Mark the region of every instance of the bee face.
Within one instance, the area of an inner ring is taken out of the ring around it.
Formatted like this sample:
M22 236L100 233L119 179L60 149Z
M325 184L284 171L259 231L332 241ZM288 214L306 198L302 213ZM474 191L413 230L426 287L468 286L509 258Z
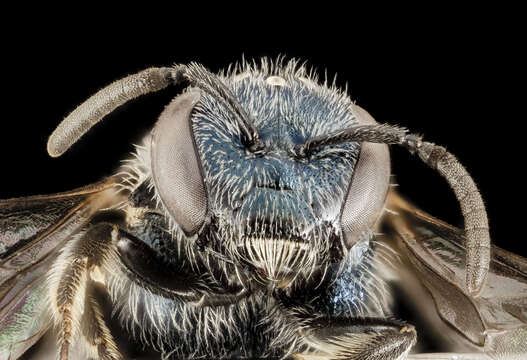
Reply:
M241 71L219 76L210 73L197 64L187 67L187 75L196 86L174 100L161 115L153 134L151 149L152 176L159 198L173 221L190 238L194 237L233 263L247 265L268 280L279 282L300 274L309 275L319 267L342 259L363 232L369 231L379 215L388 184L389 162L385 145L378 146L373 150L351 141L314 147L308 155L299 155L295 150L307 141L357 125L372 122L345 94L333 87L318 84L307 75L305 69L291 62L286 66L274 68L263 65L260 69L248 66ZM360 185L353 186L352 181L356 168L359 175L353 182ZM356 234L353 240L348 239L351 233ZM360 162L361 152L366 161Z
M293 73L287 73L282 76L272 76L262 72L247 72L240 80L228 76L222 80L232 89L235 99L246 111L265 145L265 150L260 154L254 154L247 149L236 123L217 98L205 94L193 111L191 122L208 198L210 215L215 225L210 235L220 252L236 261L246 261L273 281L300 271L307 271L329 259L329 251L332 246L340 247L340 232L339 215L360 151L359 143L351 143L329 146L319 149L307 159L297 159L293 152L295 146L315 136L325 134L357 123L357 119L348 110L350 103L348 98L336 90L317 87L308 80L302 80Z

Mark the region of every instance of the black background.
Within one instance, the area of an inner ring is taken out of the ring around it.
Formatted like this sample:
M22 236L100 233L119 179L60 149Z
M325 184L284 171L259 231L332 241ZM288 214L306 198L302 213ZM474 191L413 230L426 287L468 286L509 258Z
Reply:
M337 83L342 86L348 83L350 96L381 122L401 125L425 136L427 140L443 145L458 157L475 179L487 204L493 241L505 248L526 255L524 235L527 229L524 218L524 136L522 127L525 117L522 106L525 102L524 69L525 61L520 55L526 41L511 9L414 9L403 18L389 12L381 19L375 13L365 20L360 12L344 12L337 8L315 14L286 14L276 8L260 10L260 18L239 15L229 20L218 14L217 21L204 20L198 10L192 13L147 8L135 15L102 16L102 9L85 21L69 15L57 21L38 13L39 9L31 9L31 16L23 12L12 15L16 25L2 25L2 87L4 91L0 123L1 173L0 198L64 191L96 181L112 173L142 135L151 128L164 105L176 94L174 89L141 98L120 108L94 129L60 159L50 159L46 153L46 140L56 125L79 104L96 91L114 80L149 67L197 61L215 72L241 59L242 54L249 59L282 54L308 61L323 76L325 69L330 79L338 73ZM426 211L453 224L462 224L457 202L443 179L403 150L393 149L393 172L397 177L401 191ZM155 19L153 27L144 23L144 18Z

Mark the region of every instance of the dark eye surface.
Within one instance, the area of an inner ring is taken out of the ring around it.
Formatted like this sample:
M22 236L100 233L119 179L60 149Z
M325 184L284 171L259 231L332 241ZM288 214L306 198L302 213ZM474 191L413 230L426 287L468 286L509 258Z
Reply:
M375 223L383 211L386 195L388 190L390 173L390 158L388 148L386 144L363 143L361 147L360 157L355 167L353 177L348 189L341 213L341 224L346 244L350 248L356 244L365 233L371 232ZM375 124L373 117L363 109L357 106L353 106L354 111L361 124Z
M158 121L153 133L151 145L151 159L153 179L160 198L165 208L180 227L188 234L196 233L203 223L207 209L207 197L200 168L199 160L195 151L193 135L190 126L190 115L201 96L199 91L190 91L177 97L165 108Z

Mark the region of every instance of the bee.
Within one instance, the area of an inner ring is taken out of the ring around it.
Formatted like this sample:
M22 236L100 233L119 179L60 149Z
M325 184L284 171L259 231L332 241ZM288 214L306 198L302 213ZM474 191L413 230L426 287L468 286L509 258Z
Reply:
M48 139L48 154L59 157L108 114L132 99L177 84L185 89L166 106L154 127L115 174L95 184L64 193L0 200L0 358L13 360L18 358L99 359L291 358L296 359L519 359L527 357L527 260L491 245L485 207L474 181L456 158L445 149L395 125L380 124L336 86L319 82L315 73L296 61L262 59L261 64L244 62L216 75L197 63L148 69L118 80L96 93L67 116ZM445 178L459 201L465 229L457 229L423 212L395 192L391 178L389 146L402 146ZM400 303L409 307L414 318L401 317Z

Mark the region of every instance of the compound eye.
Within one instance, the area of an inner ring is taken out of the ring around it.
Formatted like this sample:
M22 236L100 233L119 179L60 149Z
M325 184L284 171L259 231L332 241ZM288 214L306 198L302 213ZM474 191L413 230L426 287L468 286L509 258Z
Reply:
M154 128L151 145L151 162L153 178L157 191L164 206L174 220L188 236L197 232L203 224L207 211L207 196L205 188L198 155L196 150L190 118L190 114L200 98L199 90L193 90L176 97L164 110Z
M388 146L384 144L368 143L361 143L361 151L359 156L342 210L341 217L341 224L346 245L350 248L357 242L364 233L372 229L383 209L389 184L390 172L390 160ZM372 116L363 109L354 104L353 109L360 125L366 125L377 124Z

